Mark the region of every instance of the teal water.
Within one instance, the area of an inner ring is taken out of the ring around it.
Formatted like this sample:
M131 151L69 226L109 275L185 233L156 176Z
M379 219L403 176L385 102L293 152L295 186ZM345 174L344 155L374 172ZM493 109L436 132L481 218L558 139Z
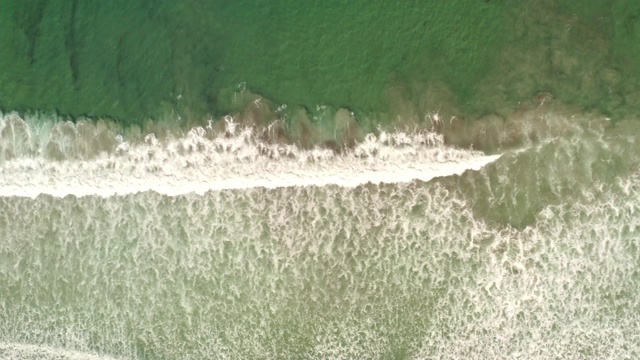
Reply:
M636 331L640 326L640 130L640 4L635 1L422 1L220 1L0 1L0 244L0 359L459 359L636 358L640 353Z
M408 1L400 5L390 2L314 1L303 5L290 1L150 1L144 2L35 0L22 2L2 1L0 5L2 48L0 55L0 104L5 111L19 110L117 119L126 124L157 120L176 112L187 122L200 122L210 114L218 116L241 107L232 94L244 88L284 105L303 106L312 113L317 105L349 108L360 113L392 112L402 102L474 117L496 112L503 115L520 102L531 100L544 91L567 103L600 110L610 116L621 117L638 110L637 90L640 79L640 68L635 60L640 54L640 6L634 1L600 1L582 5L569 1L508 2L504 1Z

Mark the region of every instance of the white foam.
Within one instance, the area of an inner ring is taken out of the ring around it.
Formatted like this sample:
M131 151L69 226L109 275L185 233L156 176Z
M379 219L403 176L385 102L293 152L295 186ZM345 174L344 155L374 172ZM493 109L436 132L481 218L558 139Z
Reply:
M609 167L599 166L609 158L638 159L637 147L628 139L582 134L579 138L561 139L504 159L481 172L424 186L402 184L351 189L334 186L319 188L248 189L169 199L152 192L126 198L1 199L0 222L6 235L0 243L0 271L8 297L0 297L0 333L16 342L63 345L82 350L94 346L110 354L130 358L151 357L174 359L231 358L367 358L458 359L633 358L638 351L636 333L640 324L638 274L640 227L640 172L630 169L635 160ZM536 219L523 229L507 225L507 213L526 209ZM539 197L540 202L510 202L510 194L523 195L520 199Z
M271 188L294 186L319 186L334 185L352 187L367 183L400 183L415 180L429 181L433 178L460 174L467 170L476 170L498 159L500 155L487 156L481 152L446 147L441 136L433 133L380 133L377 137L371 134L360 144L342 154L326 149L305 150L294 145L268 144L258 140L252 128L236 131L236 124L228 122L227 135L231 132L232 136L214 135L211 128L194 128L184 136L160 141L152 134L147 135L144 142L131 144L116 135L113 150L85 159L70 156L60 161L53 161L46 157L46 145L40 145L39 149L31 149L29 155L14 156L0 164L0 196L34 197L45 194L61 197L68 195L82 196L95 195L106 197L148 191L153 191L172 196L190 193L202 194L210 190L241 189L260 187ZM66 142L64 148L73 151L74 145Z
M0 343L0 356L4 359L22 360L33 359L46 359L69 360L115 360L115 358L87 353L69 350L42 345L37 345L13 343Z

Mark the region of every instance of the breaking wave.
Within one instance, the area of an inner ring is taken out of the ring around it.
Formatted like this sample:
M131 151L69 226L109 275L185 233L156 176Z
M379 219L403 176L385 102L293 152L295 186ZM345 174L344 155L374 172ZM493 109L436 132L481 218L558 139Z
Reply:
M60 197L71 195L81 196L94 195L107 196L153 190L168 195L177 195L193 192L200 194L213 190L250 188L255 187L316 186L335 185L353 187L369 182L380 183L408 182L416 179L426 181L435 177L459 174L469 169L477 169L497 159L499 155L486 156L482 152L458 149L444 145L442 135L426 131L414 133L380 131L377 135L368 134L364 141L341 153L328 148L303 149L295 144L268 143L259 138L254 127L239 127L230 116L226 119L223 133L216 133L212 125L193 128L181 136L168 136L158 139L154 133L149 133L138 143L85 122L76 125L70 122L57 123L47 130L35 128L13 113L0 119L2 166L0 170L0 196L23 196L34 197L40 194L48 194Z

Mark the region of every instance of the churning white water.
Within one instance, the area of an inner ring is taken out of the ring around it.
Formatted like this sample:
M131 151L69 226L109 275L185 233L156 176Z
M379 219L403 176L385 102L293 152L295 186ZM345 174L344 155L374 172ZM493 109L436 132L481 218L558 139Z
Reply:
M478 170L423 181L414 176L344 184L335 180L304 187L301 178L337 176L348 181L362 172L391 174L415 167L419 172L431 166L491 161L478 152L448 149L429 134L408 134L401 140L370 138L351 154L314 156L315 152L253 143L249 134L229 138L209 137L198 129L184 137L126 145L124 139L113 141L114 151L83 156L78 135L65 145L72 156L61 157L45 140L33 140L39 132L25 126L10 149L5 141L0 206L0 357L74 359L78 352L129 359L278 358L341 359L364 358L455 359L464 358L527 359L634 358L639 354L640 298L640 194L639 145L633 132L592 130L578 127L570 135L551 137L520 152L508 152ZM278 186L211 186L228 174L241 181L256 174L252 181L273 181ZM152 187L162 182L174 190L164 192ZM30 190L10 196L8 186ZM209 187L198 191L182 188L204 183ZM134 191L120 190L139 177ZM103 186L102 173L114 185ZM80 180L70 179L67 172L78 174Z
M327 149L304 150L295 145L269 144L257 139L252 128L246 128L236 132L236 125L228 120L226 134L214 134L212 128L195 127L183 137L158 140L154 134L146 135L143 143L131 145L120 136L114 136L115 142L112 149L84 149L82 156L78 156L78 148L97 140L97 129L84 133L72 123L58 123L45 139L37 138L38 129L34 129L16 115L9 115L0 120L5 159L0 170L0 196L21 196L34 197L43 193L61 197L68 195L85 196L89 195L112 196L152 190L172 196L194 192L201 195L209 190L240 189L256 187L321 186L333 184L345 187L353 187L367 183L388 183L407 182L417 179L426 181L435 177L459 174L469 169L475 170L497 159L500 155L486 156L482 152L460 150L445 146L441 135L433 133L381 133L377 136L371 134L353 149L341 155ZM51 157L59 154L61 159L51 162ZM66 131L67 137L55 136Z

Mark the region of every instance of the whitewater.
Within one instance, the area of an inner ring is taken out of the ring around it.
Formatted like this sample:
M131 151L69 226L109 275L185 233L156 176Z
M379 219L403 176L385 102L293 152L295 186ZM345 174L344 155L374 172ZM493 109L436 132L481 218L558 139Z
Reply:
M3 116L0 172L0 359L189 359L282 358L531 359L634 358L639 355L640 299L640 146L634 121L608 126L606 121L589 122L589 115L561 116L545 110L519 120L527 131L537 131L535 139L491 155L446 144L441 133L380 131L343 152L260 141L256 129L228 126L222 134L204 126L180 134L128 136L85 124L61 122L42 127L14 115Z
M499 155L487 156L478 151L467 151L445 146L442 135L426 132L414 134L381 132L377 135L369 134L363 142L341 155L328 148L302 149L294 144L265 143L255 136L255 129L249 127L237 131L232 118L226 119L225 133L215 135L211 126L193 128L180 138L171 137L160 142L153 133L145 135L143 143L131 145L120 135L113 135L116 142L111 152L85 154L89 159L64 157L61 161L51 161L45 154L53 141L50 137L37 146L33 137L39 132L14 113L0 119L0 133L6 133L3 139L5 153L17 154L4 161L0 170L0 196L19 196L34 197L45 194L61 197L68 195L83 196L94 195L105 196L122 195L152 190L164 194L174 196L193 192L201 195L210 190L243 189L255 187L318 186L333 185L352 187L367 183L393 183L417 180L427 181L433 178L458 174L468 170L476 170L497 159ZM74 133L74 144L62 144L68 147L78 146L78 130L72 122L57 125L49 133L60 132L62 127ZM94 132L82 135L92 141L97 136Z

